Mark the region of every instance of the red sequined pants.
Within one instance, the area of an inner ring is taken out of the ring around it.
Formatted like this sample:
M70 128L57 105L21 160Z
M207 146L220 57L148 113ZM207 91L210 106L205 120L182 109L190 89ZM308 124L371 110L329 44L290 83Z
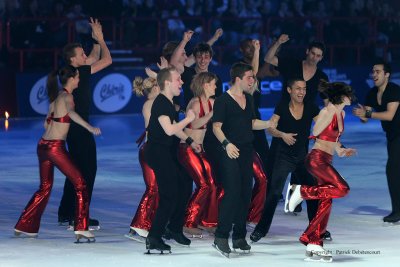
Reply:
M145 162L144 154L147 143L144 143L139 150L139 161L141 165L143 174L144 181L146 186L146 189L139 204L135 215L132 221L130 226L133 227L149 231L158 206L159 197L157 184L154 172L152 168Z
M332 155L318 149L314 149L306 156L305 165L309 173L313 175L317 180L318 185L314 186L301 185L301 195L303 199L310 200L318 199L319 201L317 212L307 228L300 238L301 242L306 245L310 243L311 244L323 245L321 235L325 233L330 214L333 198L340 198L346 196L350 189L347 183L335 169L332 165Z
M178 158L180 163L185 169L196 184L196 188L191 198L187 207L186 214L185 227L196 228L199 224L206 227L215 227L217 224L218 212L217 191L214 178L212 173L210 164L204 151L197 153L194 152L191 147L186 144L180 143L178 151Z
M249 222L258 223L261 218L265 202L266 197L267 181L267 177L263 168L263 164L257 152L253 151L253 175L255 182L253 188L252 195L252 199L247 220Z
M75 226L74 231L83 231L88 229L88 220L89 216L88 205L88 199L86 185L85 181L80 172L71 159L65 147L65 140L47 140L41 139L38 144L37 149L37 153L39 161L40 179L40 186L38 191L36 191L22 213L15 227L18 230L30 233L38 233L39 230L41 217L45 209L49 199L54 179L54 165L70 180L74 187L76 194Z

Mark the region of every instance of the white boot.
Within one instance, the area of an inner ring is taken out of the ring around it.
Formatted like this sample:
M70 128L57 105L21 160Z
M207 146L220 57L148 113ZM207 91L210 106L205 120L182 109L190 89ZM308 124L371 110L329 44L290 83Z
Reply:
M16 229L14 229L14 235L18 237L21 237L19 236L23 237L36 238L38 237L38 233L32 233L26 232Z
M290 212L294 212L295 208L304 200L302 199L300 191L301 185L294 185L294 189L289 199L288 206L289 213Z
M130 228L135 231L138 235L145 238L147 237L149 232L146 230L140 228L132 227Z
M328 262L332 262L332 255L330 251L325 250L322 246L314 244L308 244L307 247L306 252L306 256L305 260L308 261L317 261Z
M95 242L95 237L93 233L90 231L87 230L83 231L74 231L74 233L76 237L76 243L80 243L80 239L86 239L88 243L93 242Z

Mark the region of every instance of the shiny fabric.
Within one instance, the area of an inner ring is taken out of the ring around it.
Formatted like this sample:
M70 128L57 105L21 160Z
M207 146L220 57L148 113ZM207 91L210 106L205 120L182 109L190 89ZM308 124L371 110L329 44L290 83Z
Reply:
M54 112L52 112L50 116L46 118L47 125L48 124L50 124L52 120L56 122L63 123L71 123L72 120L71 119L68 114L68 113L62 117L58 118L54 118Z
M212 173L210 164L204 151L197 153L194 152L191 147L184 143L180 143L178 151L178 158L180 163L186 170L195 183L196 184L196 188L192 195L186 210L185 226L191 228L196 228L199 224L206 227L213 227L217 226L218 210L217 191L214 178Z
M158 206L159 197L157 184L154 171L145 161L144 153L147 143L144 143L139 150L139 161L141 165L143 174L144 181L146 186L146 189L139 204L135 215L132 221L130 226L133 227L143 229L149 231Z
M302 185L300 190L302 198L308 200L313 200L318 199L319 201L317 212L307 228L300 238L301 242L306 245L310 243L319 245L323 244L321 236L325 233L330 214L333 198L340 198L346 196L349 192L350 189L347 183L335 169L332 165L332 155L318 149L314 149L306 156L305 165L309 173L313 175L317 180L318 185L314 186L310 186Z
M341 132L339 132L338 121L337 115L334 115L331 122L318 136L310 136L309 139L319 139L332 142L337 142L339 139L344 130L343 116L341 115L342 122L343 128Z
M199 98L198 96L200 108L199 114L199 118L201 118L205 116L206 114L203 107L201 100L200 96ZM209 113L210 112L212 111L212 105L210 100L208 100ZM207 123L204 124L204 125L198 128L199 129L206 129L207 127ZM190 123L187 126L187 128L192 129L192 127Z
M54 179L54 166L56 166L71 182L74 186L76 193L75 227L74 228L75 231L83 231L88 229L88 220L89 216L87 191L86 184L80 172L71 159L65 147L65 140L47 140L41 139L38 144L37 149L37 153L39 161L40 179L40 185L39 189L32 197L25 208L15 227L18 230L30 233L37 233L39 230L41 217L45 209L49 199Z
M252 199L247 220L249 222L257 223L260 221L265 203L267 186L267 177L265 171L264 171L262 162L257 152L253 151L253 175L255 182L253 188L252 195Z

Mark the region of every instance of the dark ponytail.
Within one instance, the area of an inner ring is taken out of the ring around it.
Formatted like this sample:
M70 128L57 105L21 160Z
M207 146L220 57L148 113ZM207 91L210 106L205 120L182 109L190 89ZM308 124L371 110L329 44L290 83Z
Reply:
M59 89L59 81L63 87L67 82L69 78L74 77L77 75L78 70L74 67L70 65L68 65L58 70L54 71L53 71L48 75L47 80L47 92L49 99L50 104L52 102L57 98ZM58 75L58 79L57 81L57 77Z
M329 101L333 104L340 104L344 102L342 100L343 96L347 96L351 101L351 102L355 102L356 101L356 97L354 94L354 90L353 92L352 87L342 82L334 82L330 83L325 80L321 79L320 81L318 90L329 99Z

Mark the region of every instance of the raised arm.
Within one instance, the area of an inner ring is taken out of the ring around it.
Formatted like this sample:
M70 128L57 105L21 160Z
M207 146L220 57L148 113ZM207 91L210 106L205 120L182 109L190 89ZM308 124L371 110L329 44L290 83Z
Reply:
M100 23L97 19L93 20L91 17L92 36L98 43L100 47L100 58L92 63L91 66L91 73L93 74L103 69L112 64L112 60L110 52L104 40L103 32L102 31L102 27Z
M80 125L86 129L90 132L95 135L97 135L101 134L101 132L99 128L95 127L92 126L80 117L79 114L76 113L74 109L74 105L73 96L70 94L69 94L65 96L65 100L68 114L71 119L76 123Z
M174 51L172 55L169 64L175 67L178 67L180 58L184 52L185 47L186 45L190 40L194 32L190 30L184 33L183 38L179 44ZM186 63L185 64L186 66Z
M259 60L260 44L259 40L252 40L252 44L254 48L254 52L253 57L251 64L252 68L253 68L253 72L255 76L257 75L259 68Z
M277 50L278 50L281 45L289 40L289 36L285 34L282 34L278 39L270 48L266 54L264 58L264 61L272 65L277 66L278 66L278 58L276 55Z

